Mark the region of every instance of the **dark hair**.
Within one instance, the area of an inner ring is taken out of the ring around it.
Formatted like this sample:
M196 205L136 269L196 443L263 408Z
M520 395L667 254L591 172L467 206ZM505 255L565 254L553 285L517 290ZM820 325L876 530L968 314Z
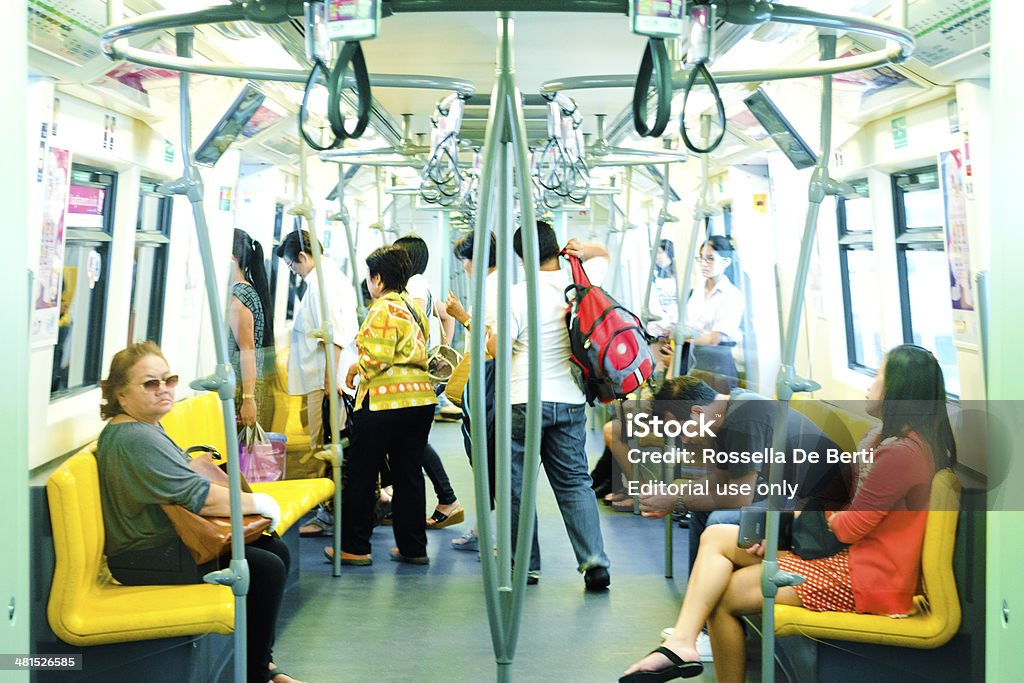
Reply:
M689 415L694 405L707 405L713 402L717 395L716 391L703 381L693 376L686 375L665 380L655 395L652 405L652 409L656 415L663 416L667 411L671 411L678 419L683 420L689 419Z
M661 239L659 245L660 249L664 251L670 262L667 267L662 267L656 263L655 266L655 277L663 278L674 277L675 275L674 261L675 257L674 252L674 243L669 239Z
M415 275L424 273L428 264L429 256L429 250L427 244L422 238L412 235L397 238L392 245L405 249L409 255L412 266L412 274Z
M730 237L719 235L714 235L706 239L701 248L706 246L710 248L720 255L724 257L732 258L736 249L734 243Z
M542 264L549 260L558 256L561 250L554 230L550 224L544 221L537 220L536 225L538 238L539 256L539 263ZM513 247L516 254L523 259L522 228L518 228L515 232L513 238Z
M956 465L956 446L948 416L943 372L937 360L931 352L919 346L907 344L895 347L886 356L884 367L881 440L895 436L903 436L912 431L916 432L930 444L937 469Z
M262 246L243 230L235 229L232 250L232 254L246 278L253 286L259 298L263 313L264 328L262 338L263 347L274 347L273 319L272 300L264 266L264 257Z
M132 344L115 354L111 362L108 377L100 382L101 394L100 417L105 420L110 419L124 412L115 394L128 384L131 369L143 358L149 356L156 356L166 361L161 349L154 341L144 341Z
M287 258L293 262L298 259L299 253L305 253L312 256L311 237L307 230L296 230L289 233L277 248L275 252L278 257ZM323 249L322 244L318 241L321 253L323 253Z
M395 246L385 246L377 249L365 258L370 278L379 274L385 291L391 291L400 292L404 290L409 279L412 274L412 263L408 253L405 249Z
M456 257L465 260L472 260L474 247L474 233L469 233L457 239L453 246ZM489 233L490 243L488 268L492 268L496 267L496 239L494 233Z

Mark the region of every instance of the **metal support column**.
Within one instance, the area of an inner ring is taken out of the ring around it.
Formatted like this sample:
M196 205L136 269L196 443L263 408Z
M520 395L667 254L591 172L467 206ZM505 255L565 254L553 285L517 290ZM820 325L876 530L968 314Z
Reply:
M773 446L777 451L785 451L789 401L794 393L817 390L820 386L816 382L796 375L794 365L806 284L820 207L825 196L838 194L838 183L828 176L828 164L831 153L832 79L829 74L822 77L821 112L821 149L809 186L809 204L794 283L776 388L777 411L774 423ZM763 598L761 680L765 683L775 683L775 648L774 613L775 597L780 587L802 584L803 578L796 574L780 571L777 563L779 523L779 496L772 494L767 497L768 507L765 546L766 550L762 570L761 585ZM834 59L837 39L835 33L822 31L819 35L821 60ZM781 483L783 474L781 467L774 463L769 466L769 491L773 490Z
M496 80L492 95L483 151L480 206L476 217L473 260L476 265L486 263L489 246L489 226L494 226L497 235L499 260L498 343L495 371L497 392L510 385L511 344L507 326L501 323L510 319L510 292L512 272L511 239L514 223L512 195L514 182L518 185L528 301L536 302L538 291L538 248L529 171L527 140L519 90L515 84L512 51L513 22L509 12L499 12L497 22L498 38ZM515 562L520 571L511 574L510 449L511 407L507 401L496 401L495 407L498 537L498 561L488 549L491 534L488 500L488 467L486 457L476 458L473 467L485 598L499 681L511 681L511 668L517 641L534 525L536 480L539 469L540 413L540 346L535 342L528 347L529 387L526 421L524 477L522 488ZM469 378L470 415L485 416L483 372L475 372ZM472 367L484 367L484 325L471 326ZM486 454L486 425L483 419L472 419L472 452ZM476 267L473 274L475 311L483 311L486 268ZM533 305L528 307L527 324L531 330L539 330L539 310Z
M333 501L335 522L333 532L333 561L332 574L336 577L340 576L341 541L341 466L343 455L338 422L339 412L339 399L336 386L338 377L334 356L334 339L323 270L323 257L313 218L313 210L307 183L307 153L305 142L300 139L299 148L299 187L300 199L296 205L289 210L289 214L300 216L304 221L310 237L309 247L312 253L319 296L321 323L319 328L310 332L310 336L319 339L325 352L327 376L324 389L328 397L330 413L325 426L332 436L332 443L313 456L331 463L335 488ZM339 186L339 199L342 194ZM357 301L359 296L357 287Z
M217 362L215 374L195 380L189 384L194 389L216 392L221 401L227 451L232 537L231 560L228 568L204 575L205 582L231 586L235 601L233 646L234 658L234 681L238 683L246 680L247 644L246 602L249 583L249 573L241 524L242 518L240 476L234 400L236 379L228 356L226 326L221 303L218 299L215 269L210 238L203 205L204 187L192 155L190 74L182 71L179 75L181 146L183 176L158 188L161 193L185 195L190 202L198 239ZM190 28L176 31L177 56L191 58L195 32Z

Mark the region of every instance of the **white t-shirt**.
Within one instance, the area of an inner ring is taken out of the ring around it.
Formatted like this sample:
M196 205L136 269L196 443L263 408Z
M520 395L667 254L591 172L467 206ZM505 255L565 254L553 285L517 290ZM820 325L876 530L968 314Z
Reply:
M566 318L568 306L565 300L565 290L572 282L570 271L564 265L559 271L539 271L538 301L540 324L540 357L541 401L580 405L587 401L574 375ZM514 285L511 296L511 335L514 339L512 355L511 380L511 404L520 404L528 402L528 361L527 352L531 337L527 317L528 296L525 281ZM587 272L593 284L599 284L607 266L602 267L602 259L593 259L587 262Z
M427 341L429 348L443 338L437 319L433 314L433 305L434 301L429 286L428 278L421 272L410 277L406 285L406 292L410 299L423 301L424 312L428 320L428 327L430 331L430 337Z
M319 287L317 280L317 269L313 268L304 279L307 287L295 313L290 339L291 344L288 368L288 394L303 395L319 389L324 389L324 379L326 371L326 357L320 340L310 336L310 332L320 327L321 323ZM321 263L331 319L334 344L342 348L341 359L335 371L343 378L351 364L357 360L355 338L359 328L356 313L356 297L350 281L343 276L336 262L329 258L324 258Z
M710 293L706 292L704 284L693 290L688 300L686 311L686 326L698 336L717 331L725 342L739 342L741 335L740 325L744 309L744 297L736 286L732 284L728 277L723 275Z

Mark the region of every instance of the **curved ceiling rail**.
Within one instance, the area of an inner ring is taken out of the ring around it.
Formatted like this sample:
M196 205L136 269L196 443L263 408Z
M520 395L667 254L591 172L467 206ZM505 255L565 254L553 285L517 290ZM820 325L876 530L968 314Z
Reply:
M799 7L774 5L771 10L769 21L788 23L849 32L881 38L895 45L860 55L824 60L808 65L798 65L767 69L724 71L712 71L713 78L718 84L778 80L828 75L863 70L905 61L913 54L915 43L913 35L906 29L881 22L872 18L819 12ZM635 87L636 74L570 77L548 81L541 85L541 94L547 97L565 90L598 88ZM674 90L682 89L690 70L681 70L674 73L672 80Z
M194 59L172 56L130 46L126 38L157 31L183 29L202 25L241 21L270 24L288 20L293 16L302 16L302 3L262 3L216 6L196 11L175 13L159 12L139 16L108 27L100 40L100 48L111 60L122 59L147 66L183 72L246 79L287 82L304 84L309 76L308 70L295 70L241 66L224 63L198 61ZM387 87L450 90L468 98L476 93L475 86L468 80L428 75L370 74L371 87ZM346 74L345 87L355 87L355 81L351 74ZM292 11L291 5L297 5L297 13Z

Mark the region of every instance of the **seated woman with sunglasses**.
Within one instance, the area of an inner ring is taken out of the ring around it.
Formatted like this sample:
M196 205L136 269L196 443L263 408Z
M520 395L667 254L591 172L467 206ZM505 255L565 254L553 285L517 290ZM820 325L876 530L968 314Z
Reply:
M103 402L99 414L109 421L99 437L96 454L105 537L105 551L112 576L124 585L152 585L202 583L202 576L227 564L227 556L201 566L196 564L160 506L164 504L180 504L198 515L227 517L230 513L228 488L216 486L190 468L190 458L166 434L159 422L173 407L178 376L171 373L159 346L148 341L134 344L114 355L108 378L101 383ZM279 538L264 535L245 548L251 578L247 601L248 651L247 671L249 683L297 683L272 663L271 650L289 563L288 549ZM242 512L272 518L272 529L280 518L280 508L274 499L263 493L241 493Z
M780 588L775 601L816 611L855 612L899 616L910 614L920 577L920 558L928 512L932 479L937 470L956 465L956 448L946 409L943 373L934 355L919 346L905 345L891 349L867 394L867 413L883 421L872 465L846 510L826 514L827 525L838 541L850 546L829 557L805 560L789 552L779 552L779 568L806 578L801 585ZM762 543L748 549L738 548L738 526L732 525L709 526L701 537L698 555L690 576L679 618L671 636L655 651L629 668L619 683L659 682L699 675L703 668L695 646L698 632L707 623L713 650L716 682L744 681L746 656L741 616L759 613L762 607L761 579Z

